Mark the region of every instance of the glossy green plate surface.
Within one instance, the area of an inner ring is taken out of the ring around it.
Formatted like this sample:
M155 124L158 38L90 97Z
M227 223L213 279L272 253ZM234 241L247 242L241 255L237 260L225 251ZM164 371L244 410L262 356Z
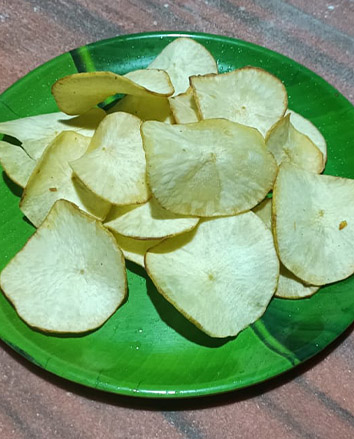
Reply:
M344 331L354 321L354 277L322 289L311 298L298 301L274 299L262 318L234 339L221 341L210 338L195 328L161 297L140 267L128 262L129 299L101 329L82 337L60 337L45 335L29 328L17 315L4 296L0 293L0 337L14 349L36 364L60 376L85 385L116 393L139 396L174 397L207 395L244 387L260 382L290 369L319 352ZM354 156L352 140L354 136L354 107L331 86L311 71L284 56L246 42L212 35L187 34L207 47L217 60L221 72L248 65L259 66L278 76L287 87L290 107L310 119L320 128L328 143L328 160L325 173L354 178ZM118 37L90 45L62 55L36 69L16 83L0 96L0 121L58 110L49 90L53 82L64 75L86 70L110 70L121 74L146 66L179 33L154 33ZM18 207L20 191L3 174L0 183L0 270L18 252L35 230L25 221Z

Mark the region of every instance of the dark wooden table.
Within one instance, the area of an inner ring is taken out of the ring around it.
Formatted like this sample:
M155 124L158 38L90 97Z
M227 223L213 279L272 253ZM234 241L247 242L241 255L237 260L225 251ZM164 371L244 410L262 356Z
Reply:
M0 342L0 438L7 439L31 438L36 439L185 438L195 439L208 438L263 438L350 439L354 437L354 336L352 327L320 355L290 373L249 389L215 397L183 401L145 401L106 394L79 386L56 377L32 365ZM354 0L315 1L297 0L282 1L276 0L227 1L215 0L141 0L95 0L0 0L0 93L32 69L63 52L87 43L121 34L158 30L187 30L221 34L244 39L280 52L305 65L325 78L354 103Z

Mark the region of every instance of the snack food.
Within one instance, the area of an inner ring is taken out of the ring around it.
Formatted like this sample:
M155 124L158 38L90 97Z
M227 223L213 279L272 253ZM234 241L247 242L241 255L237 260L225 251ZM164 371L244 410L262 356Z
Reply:
M106 213L100 216L106 227L115 230L116 239L127 258L142 264L146 253L147 268L157 288L189 318L210 335L220 337L234 335L261 315L274 292L278 277L273 240L269 240L270 232L266 231L270 278L262 277L266 270L257 270L260 261L253 252L256 242L264 242L258 231L264 229L249 211L262 201L273 188L278 168L272 153L284 147L274 137L274 129L285 126L286 149L293 115L283 117L287 107L287 98L283 84L273 76L258 68L249 67L218 75L213 60L203 70L182 68L186 57L172 58L178 44L184 47L197 47L197 43L182 39L174 42L164 53L167 73L153 70L130 72L123 77L108 73L64 78L52 87L61 107L71 113L81 113L108 97L120 91L130 93L113 107L97 128L86 151L74 160L69 161L74 173L68 180L77 178L83 188L106 203L115 205L106 221ZM198 265L191 262L187 244L175 248L175 254L168 251L169 262L159 250L169 248L171 242L183 243L187 236L196 235L203 250L194 257L201 260L199 265L215 262L226 246L233 259L241 263L244 255L252 254L251 262L252 282L242 284L246 290L239 300L247 297L244 322L238 313L235 299L240 293L237 275L227 264L227 254L222 259L226 275L230 277L226 302L217 299L222 283L213 290L213 306L205 304L205 316L195 316L187 295L187 302L171 299L175 294L171 285L184 286L181 290L184 296L193 275L197 280L201 274ZM326 148L315 129L295 136L304 139L313 153L316 173L322 171L326 158ZM211 310L222 310L229 298L233 306L225 311L228 323L219 333L213 326ZM233 240L231 234L222 235L221 224L240 222L239 241L230 246ZM253 285L265 284L265 300L260 302ZM73 99L74 85L84 79L85 87L79 86L78 92L82 99ZM339 225L341 231L346 230L354 214L350 213ZM294 152L299 166L308 158L300 158L294 144ZM288 156L281 153L278 164L288 161ZM210 90L210 80L222 88ZM165 263L172 270L166 283L167 268L163 269ZM231 92L230 85L239 85L236 94ZM242 252L235 252L240 240L243 244ZM209 259L208 247L213 247L214 257ZM43 214L33 221L40 226ZM247 315L248 305L257 312ZM54 192L57 187L48 186L47 192ZM268 133L268 150L263 137ZM178 257L180 251L189 264ZM247 228L253 224L258 224L255 230ZM278 247L281 260L286 259ZM306 131L312 127L305 122ZM155 80L161 77L161 86ZM155 257L160 266L152 262ZM234 316L236 325L230 324ZM96 83L99 89L91 90ZM189 63L193 60L187 52ZM224 223L219 216L226 216ZM115 83L125 85L121 89ZM155 227L164 221L166 225ZM229 116L231 120L219 119ZM209 219L198 222L201 217ZM218 119L212 114L215 109ZM296 207L302 208L299 200ZM210 61L210 53L205 58ZM315 144L319 138L321 145ZM283 163L281 169L289 164Z
M111 233L104 228L101 223L78 209L74 204L64 200L58 200L46 218L24 247L10 262L1 273L1 287L7 297L14 305L18 313L29 325L44 331L62 333L78 333L92 330L100 326L109 318L126 297L127 287L124 259L121 251Z

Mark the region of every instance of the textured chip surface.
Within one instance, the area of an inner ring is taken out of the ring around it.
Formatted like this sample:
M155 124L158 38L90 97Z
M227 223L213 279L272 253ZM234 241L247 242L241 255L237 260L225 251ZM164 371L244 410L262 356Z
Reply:
M280 262L280 270L278 283L275 295L276 297L292 299L297 299L311 296L320 289L318 288L320 287L306 284L298 278L292 273ZM267 198L255 208L253 210L264 222L269 229L272 230L272 199Z
M218 118L223 118L256 128L265 136L270 127L280 119L284 114L287 108L287 93L285 87L279 79L262 69L253 67L245 67L231 72L215 75L195 76L190 79L193 90L194 96L200 115L203 119Z
M105 112L97 107L79 116L73 117L62 112L58 112L23 118L0 123L0 132L16 138L22 142L21 146L32 159L38 160L41 156L46 148L54 139L58 135L63 131L74 131L79 133L88 137L92 137L98 125L105 116Z
M154 95L167 96L171 96L174 90L167 72L154 70L150 72L145 70L139 70L123 76L108 71L98 72L90 72L78 73L66 76L58 80L52 87L52 93L61 111L72 115L81 114L89 110L107 98L119 94L125 94L137 96L150 96ZM149 89L138 83L152 87Z
M327 145L326 141L324 137L320 131L312 122L301 115L292 110L288 109L286 114L290 114L290 120L294 127L303 134L307 135L323 154L324 166L327 159Z
M189 86L189 77L195 75L202 75L210 73L217 73L217 65L215 60L205 47L194 40L189 38L177 38L165 47L159 55L153 60L147 69L161 69L167 72L175 90L174 95L185 92Z
M187 123L191 123L199 121L198 110L194 99L193 92L190 87L186 92L169 98L168 99L173 116L176 122L180 124Z
M1 273L0 281L1 287L8 299L12 302L21 318L31 326L44 331L70 333L84 332L99 327L109 318L126 297L127 287L124 258L112 234L102 226L102 224L67 201L60 200L55 203L46 219L20 252L14 257Z
M319 175L309 172L288 164L283 164L280 168L273 193L273 224L275 240L279 256L282 262L291 272L304 281L313 285L322 285L343 279L351 275L354 271L354 180L326 175Z
M272 187L277 171L277 167L273 156L266 150L263 138L258 131L252 128L222 119L201 121L193 124L177 125L169 125L153 121L143 122L142 133L147 162L148 182L155 197L164 208L178 214L204 217L236 214L250 209L260 202Z
M58 135L48 147L34 169L28 181L23 193L20 205L22 211L26 216L35 226L39 226L46 216L55 202L60 199L64 199L74 203L83 210L91 214L100 219L104 219L110 208L110 204L105 201L100 199L73 177L73 172L68 162L82 156L87 149L90 138L71 131L65 131Z
M323 171L325 161L324 160L323 155L319 148L314 144L310 138L296 129L292 124L290 120L290 113L277 122L268 132L265 139L267 148L273 155L279 166L283 161L287 161L297 166L312 172L319 173Z
M168 99L164 97L144 97L127 95L115 104L108 112L110 114L116 112L125 112L136 116L143 121L148 120L155 120L167 123L173 123L173 118Z
M4 141L0 141L0 163L8 177L17 184L22 187L25 187L32 172L37 162L31 158L20 146L14 145Z
M91 141L87 152L80 158L71 162L71 166L74 172L83 183L94 193L99 197L113 204L124 205L146 202L149 198L150 194L146 181L146 163L140 131L141 122L139 118L124 112L117 112L106 116L97 129Z
M148 249L157 245L161 240L144 240L127 237L114 232L113 233L118 244L121 249L126 260L133 262L142 267L145 268L144 258L146 253Z
M148 273L160 293L186 317L203 331L214 337L223 337L234 336L262 315L274 293L278 281L279 265L271 232L252 211L235 216L202 221L195 231L166 240L149 250L145 257L145 264Z
M139 239L158 239L167 237L182 233L190 230L196 226L199 220L198 218L192 218L176 215L162 208L153 197L149 201L143 204L130 206L115 206L110 213L110 220L104 224L106 227L122 235Z

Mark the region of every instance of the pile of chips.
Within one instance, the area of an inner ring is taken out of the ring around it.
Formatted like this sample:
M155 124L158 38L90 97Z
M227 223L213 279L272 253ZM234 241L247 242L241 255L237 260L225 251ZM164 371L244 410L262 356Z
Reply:
M125 258L143 266L160 293L201 330L213 337L234 336L263 315L273 296L296 299L311 296L323 285L344 279L354 273L354 180L322 175L327 157L326 142L317 128L309 121L289 109L286 89L280 80L262 69L248 66L219 75L215 59L204 47L192 39L178 38L168 45L147 68L121 75L110 72L79 73L62 78L53 85L52 91L61 112L0 123L0 132L18 139L22 146L0 141L0 161L9 178L24 189L19 208L38 230L0 274L1 288L23 320L33 327L49 332L78 333L94 329L103 324L124 301L127 293ZM107 113L96 106L116 94L125 94Z

